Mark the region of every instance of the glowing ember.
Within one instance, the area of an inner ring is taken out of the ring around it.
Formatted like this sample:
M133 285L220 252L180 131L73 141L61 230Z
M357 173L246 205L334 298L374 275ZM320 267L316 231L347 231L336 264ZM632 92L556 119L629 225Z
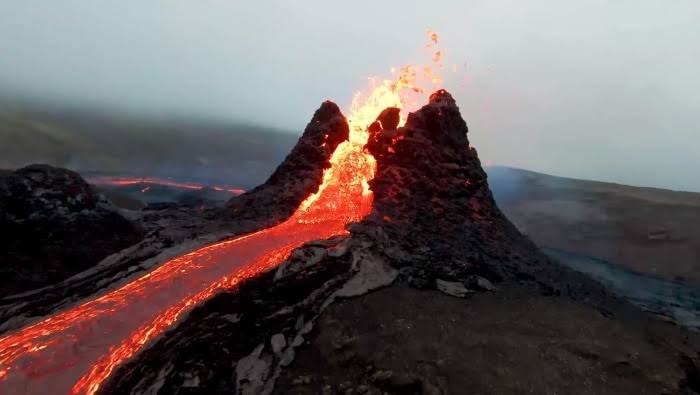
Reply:
M348 120L351 127L349 140L340 144L330 159L332 166L325 171L318 192L306 198L291 218L279 225L237 238L217 243L167 261L155 269L103 295L65 310L0 339L0 393L95 393L117 366L143 349L145 345L169 327L194 306L222 290L234 288L243 281L273 268L286 258L292 250L309 241L347 234L346 224L360 220L371 211L373 197L367 182L374 177L376 166L374 158L363 149L368 139L367 128L386 107L402 108L400 126L406 122L405 110L413 108L426 97L421 81L435 84L441 81L429 67L404 66L393 79L374 84L368 94L357 93L353 99ZM123 185L140 184L164 184L153 179L119 179L112 182ZM200 185L168 182L167 185L199 189ZM437 45L437 35L429 31L431 42Z
M171 187L181 189L202 190L208 187L216 191L230 193L238 196L246 191L244 189L218 185L208 186L201 184L189 182L180 182L171 180L152 177L138 178L100 176L98 177L88 177L87 182L98 185L124 186L137 185L157 185ZM151 187L146 187L140 191L145 192Z

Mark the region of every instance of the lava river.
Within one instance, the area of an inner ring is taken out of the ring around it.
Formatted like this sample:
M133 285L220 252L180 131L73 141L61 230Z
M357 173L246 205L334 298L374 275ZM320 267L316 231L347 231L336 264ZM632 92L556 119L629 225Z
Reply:
M351 135L349 140L340 144L330 159L332 167L326 170L318 192L307 197L290 219L276 226L208 246L168 261L151 271L112 291L56 314L0 339L0 393L93 393L119 364L139 351L151 340L173 324L182 314L221 290L233 288L242 281L274 267L284 260L292 250L306 242L347 233L346 225L367 215L372 207L372 194L366 182L374 176L375 166L374 158L362 150L367 138L364 119L379 112L359 107L350 118ZM400 104L389 101L388 105Z
M125 284L0 338L0 394L80 393L94 394L117 366L140 351L152 340L174 324L183 313L222 290L230 290L243 281L275 267L285 259L291 251L306 242L347 234L346 226L351 222L360 220L370 212L373 198L367 182L373 178L376 167L374 158L363 150L368 138L367 127L384 108L410 106L411 95L422 91L415 86L415 68L401 68L401 74L395 82L385 81L377 86L365 97L356 95L348 119L350 127L350 138L337 147L330 160L332 166L325 170L318 192L307 197L288 220L276 226L208 246L170 260Z
M203 190L208 187L217 192L225 192L236 195L240 195L246 191L242 188L238 188L222 185L206 185L190 182L180 182L172 180L153 177L137 177L139 178L125 177L94 176L85 178L89 183L97 185L124 186L138 185L141 186L145 185L147 188L151 185L155 185L175 188L180 189L199 190ZM144 193L147 189L141 191Z

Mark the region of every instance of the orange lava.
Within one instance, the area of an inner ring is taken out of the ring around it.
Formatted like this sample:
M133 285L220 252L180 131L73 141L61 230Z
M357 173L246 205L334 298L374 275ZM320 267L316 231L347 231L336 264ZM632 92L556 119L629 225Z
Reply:
M244 189L225 186L214 185L210 186L189 182L180 182L171 180L152 177L119 177L99 176L97 177L88 177L87 182L98 185L126 186L133 185L159 185L182 189L201 190L207 187L220 192L227 192L238 196L246 191ZM143 192L149 190L144 188Z
M368 94L358 93L353 99L348 120L351 129L349 139L338 146L330 159L332 166L325 171L318 191L306 198L288 220L276 226L243 236L213 244L169 260L155 269L97 297L62 311L10 334L0 339L0 393L58 393L93 394L119 365L139 352L156 337L172 326L182 315L220 291L233 289L243 281L275 267L287 257L291 251L306 242L348 233L346 227L348 223L360 220L371 211L373 198L367 182L374 177L376 166L375 159L363 149L368 137L367 128L386 107L412 108L426 97L424 89L419 86L421 80L436 85L436 76L429 67L405 66L399 70L395 79L374 83ZM158 183L151 179L122 179L122 183ZM176 183L186 188L201 189L201 185ZM402 110L401 124L405 123L406 115ZM437 45L437 34L429 37Z

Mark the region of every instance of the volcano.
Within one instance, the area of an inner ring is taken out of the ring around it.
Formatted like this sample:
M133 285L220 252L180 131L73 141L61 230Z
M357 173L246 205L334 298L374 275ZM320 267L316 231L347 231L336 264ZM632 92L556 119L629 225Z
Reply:
M0 392L143 393L416 393L511 392L673 392L697 387L697 337L653 319L608 292L603 286L548 259L506 219L495 203L476 151L468 142L468 129L451 94L438 89L425 106L403 118L399 107L379 108L370 119L363 110L345 117L333 102L322 103L291 153L264 184L231 199L224 209L207 213L200 221L231 229L238 235L162 262L153 270L128 277L65 309L58 301L51 315L0 337ZM13 307L20 310L41 302L41 297Z

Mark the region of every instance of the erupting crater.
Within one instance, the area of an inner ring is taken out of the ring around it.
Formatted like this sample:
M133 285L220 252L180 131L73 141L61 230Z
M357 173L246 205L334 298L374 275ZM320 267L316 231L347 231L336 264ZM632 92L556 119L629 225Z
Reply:
M0 338L0 393L95 393L118 365L135 355L194 306L221 291L233 289L243 281L273 268L304 242L348 234L347 225L361 220L372 211L373 194L368 185L376 172L376 160L365 147L370 134L370 126L385 107L406 108L411 98L424 91L417 88L414 68L404 68L396 82L385 81L377 86L366 96L355 95L347 122L341 121L349 135L341 141L335 140L336 146L327 162L317 189L296 204L298 208L286 219L273 226L239 237L213 244L167 261L155 269L101 295L69 308ZM324 126L319 110L305 132L319 135L318 126ZM329 136L327 132L321 145L324 149ZM305 143L303 135L297 146L303 148ZM333 113L333 103L324 103ZM399 123L405 122L405 116L401 115Z
M304 243L348 234L347 225L362 220L373 210L373 194L369 186L377 169L376 160L366 147L371 134L377 132L377 122L391 123L394 128L407 121L407 112L426 100L426 88L433 91L442 81L430 66L408 66L392 71L395 78L388 80L373 80L369 92L354 95L347 121L334 103L327 102L317 111L293 151L265 184L234 199L227 208L232 215L242 220L256 218L258 231L210 245L166 261L153 270L131 279L124 284L0 338L0 393L58 393L93 394L118 366L142 350L156 337L172 326L182 315L220 291L233 289L243 281L273 268ZM114 184L159 184L182 188L201 189L201 185L148 178L144 179L104 179L100 181ZM437 35L429 31L430 48L437 44ZM244 192L233 188L220 187L234 194ZM441 57L438 50L432 60L438 65ZM270 207L275 207L277 214L271 214Z

